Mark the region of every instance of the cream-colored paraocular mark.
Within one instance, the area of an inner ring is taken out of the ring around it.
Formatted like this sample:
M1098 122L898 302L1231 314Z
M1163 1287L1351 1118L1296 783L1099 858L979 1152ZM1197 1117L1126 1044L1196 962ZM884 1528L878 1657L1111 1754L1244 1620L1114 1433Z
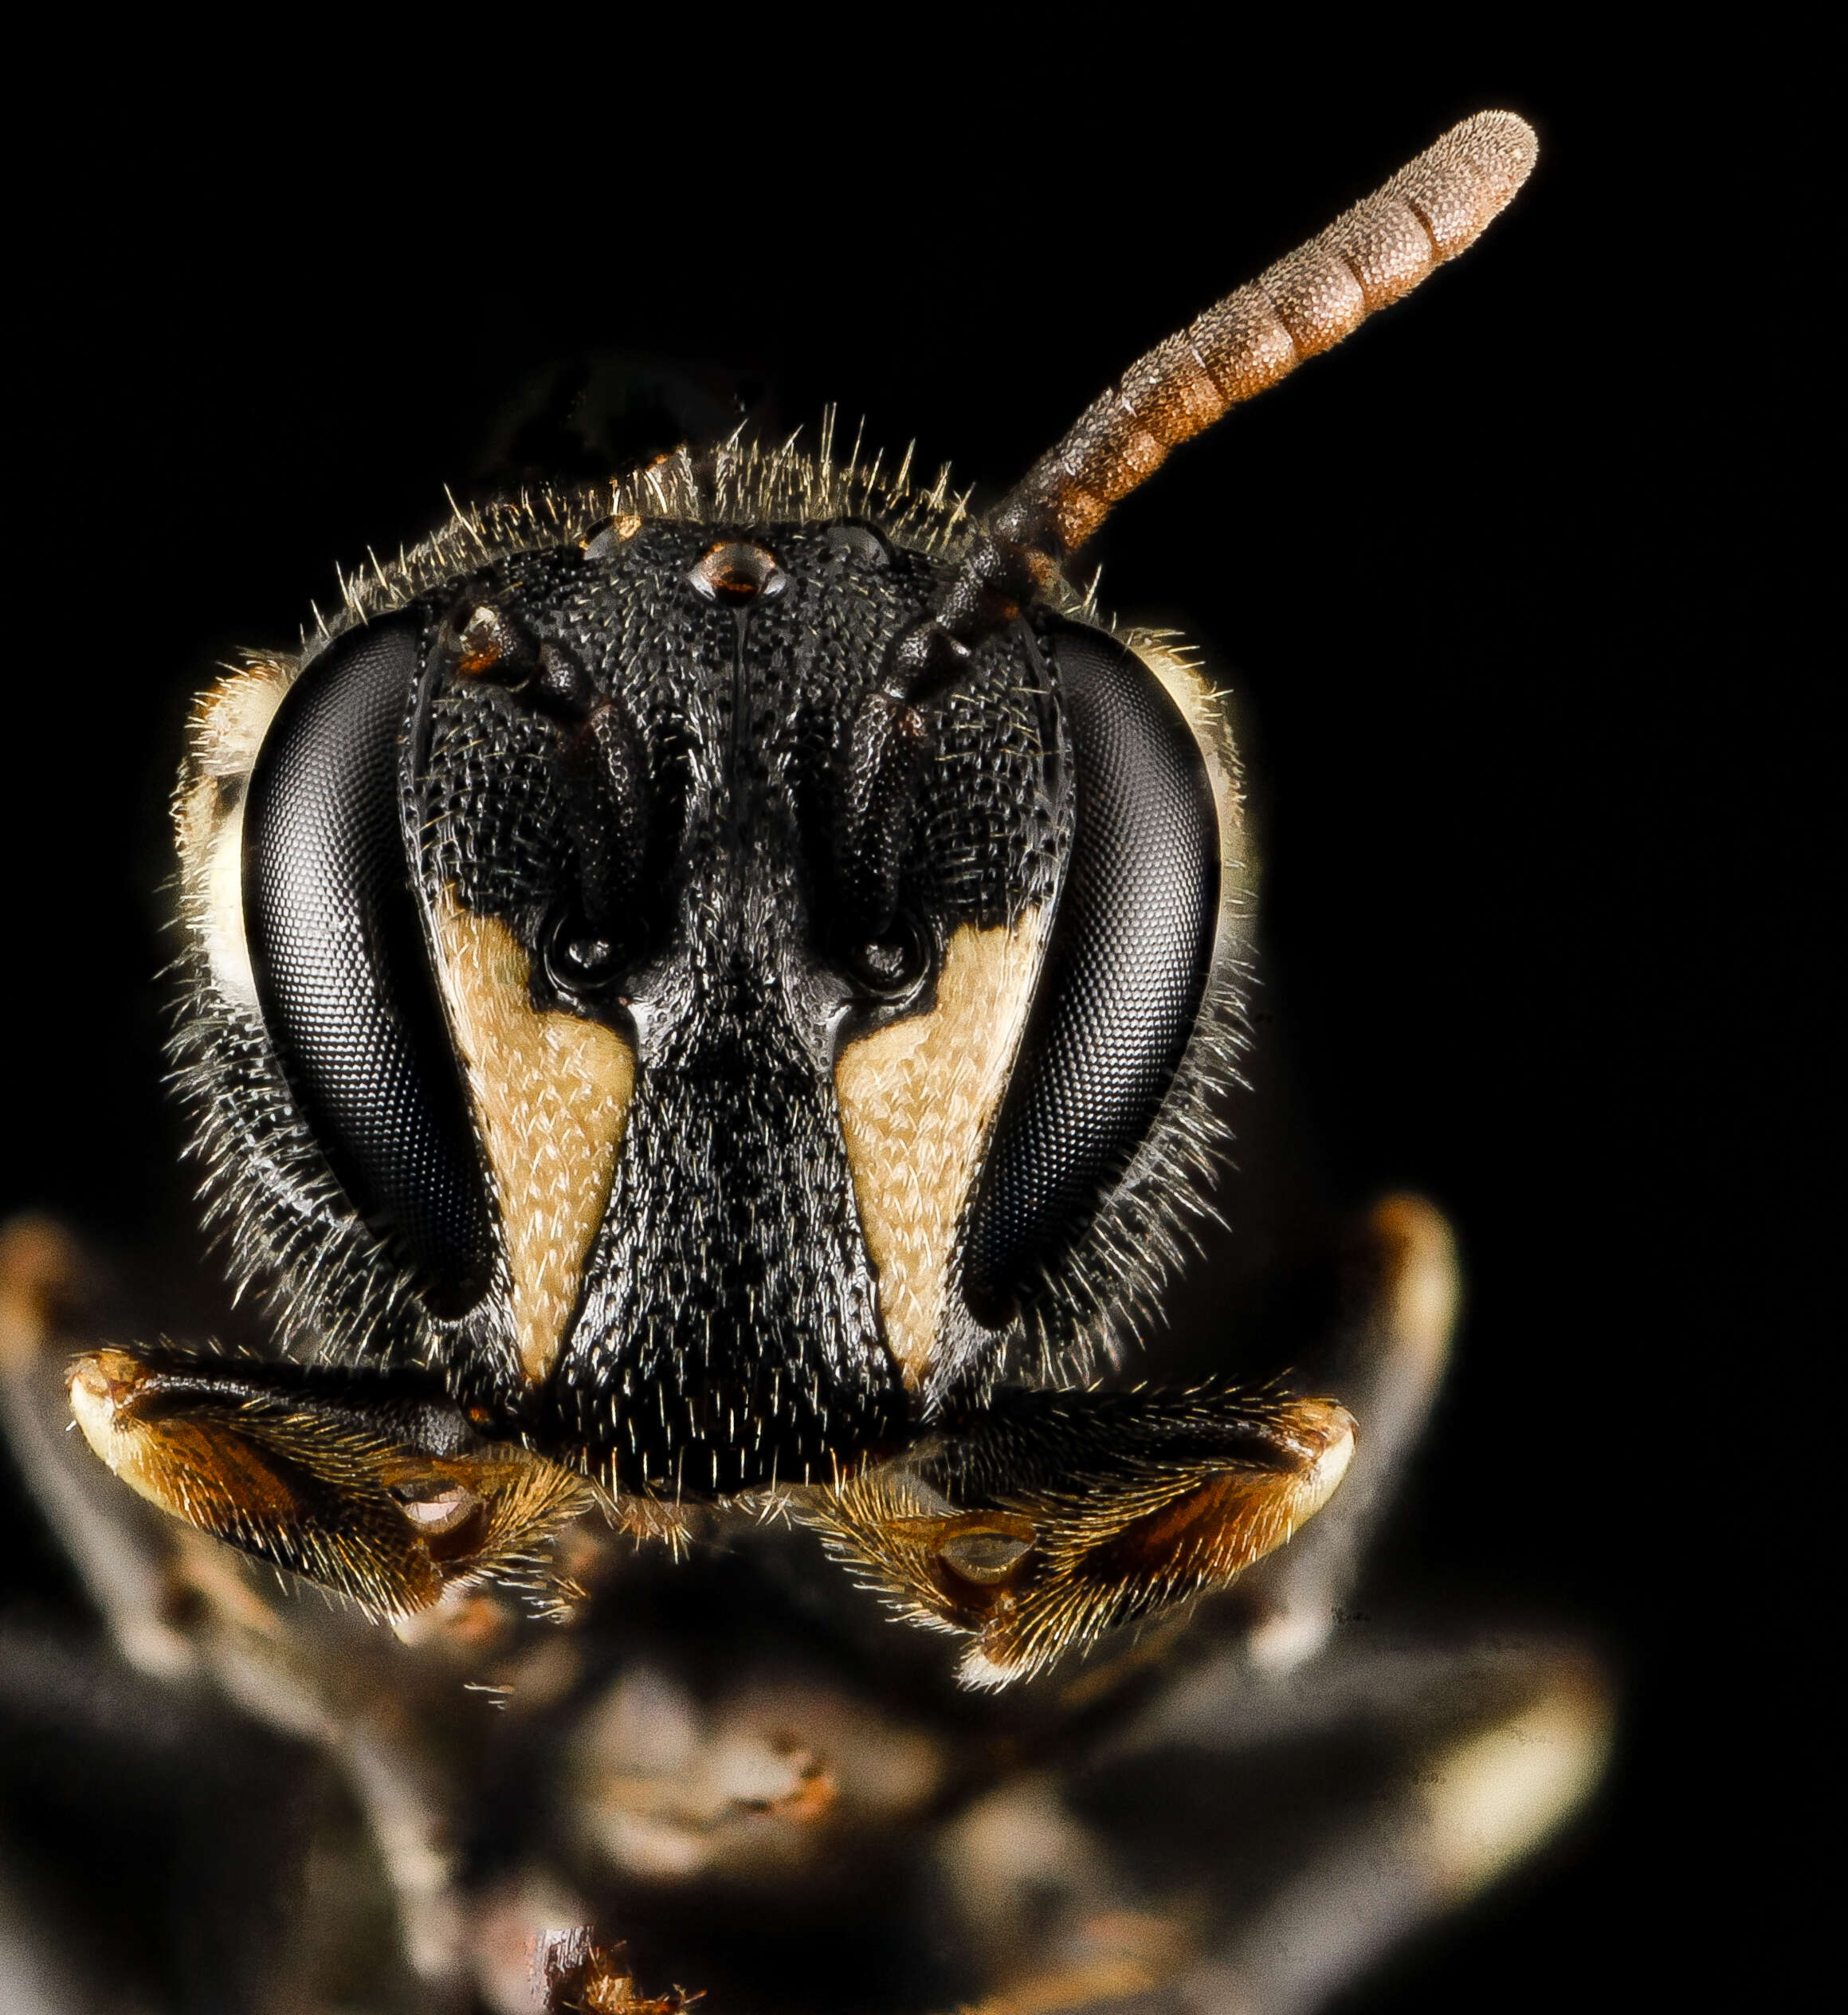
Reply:
M184 917L204 950L214 984L229 1002L254 1011L257 1000L244 925L242 894L243 820L247 784L265 736L293 676L291 667L265 662L231 676L201 696L189 725L188 758L174 803Z
M1214 800L1221 862L1220 952L1224 950L1229 933L1245 934L1254 905L1258 866L1244 814L1236 752L1227 721L1224 694L1216 693L1195 658L1177 644L1171 633L1136 630L1128 633L1125 639L1140 662L1163 688L1183 716L1203 757Z
M960 926L948 939L932 1011L894 1022L844 1047L835 1066L836 1092L864 1236L877 1275L885 1334L908 1387L916 1390L928 1373L941 1322L955 1234L1014 1062L1038 976L1043 910L1028 909L1014 926Z
M511 1274L516 1343L524 1376L536 1384L548 1377L579 1295L582 1272L606 1208L634 1085L634 1054L614 1028L568 1014L536 1009L529 996L530 956L503 921L470 913L446 896L436 905L435 928L441 987L487 1149Z

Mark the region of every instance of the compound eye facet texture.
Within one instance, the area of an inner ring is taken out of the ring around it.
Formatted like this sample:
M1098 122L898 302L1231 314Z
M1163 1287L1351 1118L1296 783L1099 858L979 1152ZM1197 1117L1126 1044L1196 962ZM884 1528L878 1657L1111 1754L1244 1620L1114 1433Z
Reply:
M244 827L243 891L246 932L266 1031L302 1115L354 1207L411 1271L421 1296L436 1315L459 1315L480 1298L491 1263L492 1229L461 1086L434 988L400 815L402 756L422 663L419 623L407 616L354 630L339 637L295 681L271 725L252 775Z
M1125 646L1096 630L1060 626L1041 641L1063 699L1076 796L1072 849L1029 1026L981 1180L965 1259L965 1295L979 1321L999 1327L1075 1247L1153 1127L1197 1019L1211 966L1220 894L1219 827L1211 783L1197 737L1155 674Z

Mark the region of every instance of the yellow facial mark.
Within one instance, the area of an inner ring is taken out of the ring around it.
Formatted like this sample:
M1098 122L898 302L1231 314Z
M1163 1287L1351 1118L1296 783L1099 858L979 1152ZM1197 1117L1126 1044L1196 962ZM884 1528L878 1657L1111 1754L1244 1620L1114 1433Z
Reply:
M530 957L502 921L472 914L446 899L437 906L436 929L442 988L490 1163L512 1278L516 1342L524 1375L536 1385L549 1375L579 1297L582 1273L606 1208L634 1085L634 1056L628 1043L613 1029L566 1013L535 1009L529 995Z
M1248 939L1258 875L1254 841L1246 821L1238 760L1226 709L1226 695L1211 686L1193 657L1167 633L1134 630L1125 638L1140 662L1163 689L1184 717L1206 763L1218 819L1221 867L1220 944Z
M173 803L185 920L205 952L213 980L220 992L237 1005L255 1008L256 992L244 928L242 903L242 827L246 787L264 737L293 675L285 666L263 664L233 675L200 696L189 724L187 758Z
M888 1024L844 1047L834 1066L837 1097L864 1236L876 1270L885 1333L908 1387L916 1390L928 1371L943 1314L952 1243L1014 1061L1038 972L1042 911L1028 910L1013 927L959 927L948 941L933 1011Z

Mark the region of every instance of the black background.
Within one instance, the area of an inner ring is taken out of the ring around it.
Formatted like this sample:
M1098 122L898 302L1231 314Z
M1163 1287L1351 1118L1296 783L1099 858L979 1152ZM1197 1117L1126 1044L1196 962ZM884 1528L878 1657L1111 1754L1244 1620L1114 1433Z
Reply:
M1128 619L1183 623L1238 699L1265 863L1258 1075L1296 1113L1285 1179L1340 1204L1407 1184L1438 1198L1459 1224L1470 1298L1455 1374L1396 1546L1452 1601L1560 1624L1601 1644L1625 1692L1619 1770L1573 1837L1354 2001L1356 2007L1606 2005L1728 1954L1775 1970L1802 1871L1777 1849L1768 1885L1743 1790L1779 1791L1791 1723L1773 1698L1809 1627L1776 1593L1811 1430L1779 1402L1822 1335L1791 1282L1823 1220L1803 1181L1814 912L1798 880L1824 815L1802 780L1824 669L1776 645L1776 574L1748 540L1784 508L1765 473L1779 435L1755 296L1732 280L1759 241L1733 229L1739 80L1650 88L1587 49L1446 65L1414 52L1263 74L1234 45L1124 14L1002 43L946 18L908 58L869 61L851 33L798 62L766 19L688 20L671 59L562 41L540 51L543 88L488 46L383 83L358 50L298 99L300 49L221 93L173 88L186 50L113 49L108 92L80 91L34 172L14 263L16 536L6 611L10 1059L1 1201L55 1209L109 1240L186 1242L190 1216L159 1081L164 800L189 695L236 645L286 642L343 564L421 534L458 491L583 444L513 424L602 351L595 383L635 395L605 435L645 450L742 390L766 435L814 421L825 403L993 497L1132 356L1312 232L1465 112L1505 104L1536 122L1543 156L1528 191L1465 261L1175 460L1098 540L1105 606ZM17 1516L18 1573L43 1581L49 1553ZM1277 1211L1234 1180L1226 1207L1261 1227Z

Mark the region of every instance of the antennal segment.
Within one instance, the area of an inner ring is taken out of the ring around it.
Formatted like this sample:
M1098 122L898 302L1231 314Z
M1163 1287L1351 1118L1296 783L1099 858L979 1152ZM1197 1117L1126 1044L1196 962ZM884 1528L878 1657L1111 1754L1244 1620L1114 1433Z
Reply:
M1084 413L1057 446L1041 458L999 507L991 523L997 538L1064 560L1092 537L1112 505L1139 486L1180 445L1352 332L1369 314L1406 296L1438 265L1467 249L1519 191L1537 158L1534 130L1516 114L1485 111L1462 122L1327 229L1147 354Z

